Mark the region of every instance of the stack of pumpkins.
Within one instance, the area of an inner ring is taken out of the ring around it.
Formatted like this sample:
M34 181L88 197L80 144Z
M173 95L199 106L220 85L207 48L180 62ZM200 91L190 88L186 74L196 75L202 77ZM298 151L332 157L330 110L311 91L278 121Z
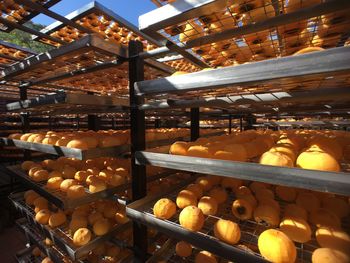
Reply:
M72 158L61 157L56 160L47 159L39 163L37 163L30 161L26 161L21 164L21 168L28 173L29 178L36 182L46 182L46 188L50 190L58 190L66 194L68 199L75 199L83 197L87 194L102 191L110 187L115 187L123 184L130 180L129 171L129 160L125 159L107 158L102 157L93 159L88 159L84 161ZM89 191L86 191L86 186Z
M274 132L269 130L263 131L254 131L250 130L232 135L217 136L209 138L200 138L194 142L188 142L178 141L171 145L170 150L170 154L183 155L194 157L208 158L224 160L245 162L248 161L257 161L257 157L260 164L291 167L295 167L326 171L333 171L337 172L341 170L339 162L345 159L350 159L350 134L346 132L326 131L322 132L301 130L302 131L294 130L283 132Z
M93 238L93 236L101 236L107 234L116 224L125 224L128 220L125 211L125 206L121 206L110 200L101 200L75 208L74 210L67 210L63 211L58 209L46 199L42 197L32 190L30 190L24 193L24 199L26 204L32 208L35 214L35 219L39 224L46 225L53 229L60 227L68 229L68 234L72 239L74 246L83 246L89 243Z
M174 219L178 209L180 209L179 220L181 226L191 231L200 231L206 227L212 228L205 223L208 216L217 220L214 226L214 236L223 242L250 250L255 249L241 240L240 224L247 220L254 221L261 226L260 235L258 241L258 248L262 256L271 262L296 262L297 252L294 242L305 243L310 241L314 235L320 247L313 252L312 262L348 262L350 258L350 235L342 229L342 223L349 215L349 206L350 200L346 197L283 186L279 186L256 182L244 182L237 179L214 176L202 176L197 179L195 183L189 185L178 193L176 200L165 198L160 199L154 204L153 211L155 217L166 220ZM176 247L176 254L181 257L189 257L192 253L192 246L182 240ZM206 252L199 257L208 257L209 262L216 262L215 256ZM227 206L232 210L231 216L227 214ZM322 261L327 259L333 259L330 261Z

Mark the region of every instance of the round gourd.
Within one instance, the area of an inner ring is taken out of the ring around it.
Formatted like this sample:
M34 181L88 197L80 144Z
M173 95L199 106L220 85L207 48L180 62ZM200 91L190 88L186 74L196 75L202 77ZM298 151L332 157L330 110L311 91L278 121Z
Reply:
M318 248L313 252L312 257L312 263L346 263L350 262L350 256L345 253L341 251L330 248Z
M204 196L199 200L198 205L198 209L199 207L202 211L204 215L214 215L217 213L218 207L218 202L212 197L206 196Z
M80 139L74 139L70 141L69 141L66 146L66 147L71 148L75 148L83 150L87 150L89 148L87 143L84 140Z
M274 193L272 190L265 188L259 188L261 189L257 189L256 193L255 191L255 196L258 201L263 198L268 198L273 199L275 198Z
M197 198L198 199L199 199L203 196L203 192L202 187L198 184L191 184L187 186L186 189L187 190L188 190L195 194Z
M91 239L91 233L89 229L85 228L78 228L80 229L76 230L73 236L73 241L74 245L79 246L83 246L87 244Z
M284 217L293 217L300 218L306 221L307 221L308 217L308 214L306 210L302 207L295 204L289 204L285 207L284 212Z
M201 230L204 224L204 219L205 221L204 215L201 210L197 207L193 206L186 206L181 212L179 216L179 221L182 227L192 231L197 231Z
M254 211L254 217L255 221L259 223L263 223L268 225L272 227L278 226L280 222L279 214L277 210L274 208L270 206L266 205L259 205Z
M319 200L314 194L306 192L299 192L299 193L296 199L296 204L299 206L303 207L307 212L311 212L316 210L320 208L320 202Z
M297 155L296 157L296 153L294 149L294 148L287 144L276 144L276 145L268 150L271 152L278 152L283 154L287 156L291 159L293 163L295 162Z
M67 198L70 199L76 199L81 198L87 195L85 191L85 190L84 186L80 185L73 185L69 187L67 191Z
M287 217L282 220L280 224L280 230L284 233L292 240L296 242L303 243L307 242L312 239L311 238L311 233L312 235L311 229L308 223L303 219L299 218Z
M234 216L241 220L247 220L251 218L252 218L254 206L248 201L243 199L238 199L234 201L232 205L232 212Z
M195 146L190 146L187 151L187 156L197 157L202 158L211 158L212 156L209 151L208 147L206 147L198 145L193 145Z
M261 197L260 196L259 205L264 205L272 207L279 213L280 211L280 207L279 203L275 200L268 197Z
M241 232L239 226L235 223L229 220L220 219L215 223L214 228L214 236L221 240L232 245L233 245L239 242L241 236Z
M39 211L35 216L35 220L39 223L44 225L48 224L49 219L51 215L51 212L47 209L43 209Z
M69 224L69 230L70 230L72 235L74 235L75 231L76 231L80 228L86 228L88 224L87 218L83 216L74 216L76 217L72 217L72 219Z
M332 212L338 216L339 218L343 218L347 216L349 213L349 204L348 204L342 199L335 197L327 197L329 198L324 198L322 201L322 207Z
M260 252L263 257L269 261L279 263L294 263L296 259L297 253L296 248L293 242L287 235L280 231L273 229L269 229L261 233L258 239L258 247Z
M90 225L94 225L94 223L100 219L103 219L103 216L101 212L95 211L91 213L90 213L88 217L88 221Z
M333 227L337 228L341 227L341 222L338 216L332 212L326 209L322 208L320 208L310 213L309 218L310 223L318 227Z
M72 179L66 179L64 180L63 180L60 186L60 190L64 192L67 192L69 187L74 186L72 185L76 185L79 183L76 180Z
M268 185L268 184L261 182L253 181L255 182L253 182L249 185L249 189L250 188L252 192L256 193L258 189L263 188L269 188Z
M252 195L252 193L250 189L246 186L240 186L237 190L236 188L235 194L237 198L239 198L246 195Z
M201 251L196 255L195 259L195 263L217 263L217 261L214 255L211 253L207 251Z
M32 161L24 161L21 165L21 169L25 171L29 171L32 166L36 164Z
M170 154L179 155L187 155L187 151L190 145L186 142L180 141L173 143L170 148L169 152Z
M213 184L211 180L209 179L211 178L205 177L199 177L198 179L197 177L196 184L197 184L201 187L203 191L209 191L213 186Z
M171 200L166 198L161 198L163 199L158 200L154 206L153 208L153 212L155 216L155 217L163 219L170 219L176 212L176 204L172 201Z
M180 191L176 199L176 203L179 208L182 209L186 207L191 205L196 206L197 204L197 196L192 192L188 190L183 190L181 191Z
M326 171L331 171L338 172L340 171L340 167L338 161L331 155L329 153L317 151L313 151L309 150L311 151L306 151L301 153L298 157L296 162L296 166L304 169L308 169Z
M284 201L291 202L295 201L297 194L295 188L288 187L284 186L276 186L275 190L276 194L280 199Z
M111 225L108 219L102 218L103 219L98 219L93 225L93 231L95 235L100 236L104 235L110 230L111 226Z
M217 204L221 204L223 203L227 200L228 196L228 195L225 189L218 187L216 187L210 190L208 195L213 198L219 203Z
M316 235L316 239L318 243L321 247L325 247L334 249L342 251L346 253L350 252L349 251L350 245L350 238L349 234L342 230L337 228L332 228L322 227L317 229L315 235Z
M65 223L67 219L65 213L61 211L60 211L56 213L52 213L50 217L48 222L50 227L54 228L64 224Z
M177 243L175 249L176 254L181 257L189 257L192 253L192 248L191 244L188 243L184 241L181 241Z
M235 192L243 183L242 180L233 178L225 177L224 177L221 182L221 186L225 189L228 189Z
M280 166L293 167L294 165L292 159L291 159L286 155L280 152L268 152L270 151L266 152L260 157L259 162L260 164L267 165Z

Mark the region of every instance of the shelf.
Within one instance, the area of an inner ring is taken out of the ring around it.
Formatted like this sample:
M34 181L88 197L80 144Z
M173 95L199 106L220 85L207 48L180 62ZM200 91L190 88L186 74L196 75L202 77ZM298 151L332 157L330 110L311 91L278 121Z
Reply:
M8 111L20 111L25 110L35 114L35 113L44 114L44 112L54 112L57 114L61 111L67 111L67 108L70 107L74 110L81 112L89 113L94 112L94 110L100 111L104 109L108 111L116 110L117 111L121 111L123 110L122 106L127 107L129 106L129 100L127 99L117 98L113 96L98 96L85 94L75 93L67 93L63 91L59 91L59 92L37 97L29 100L20 101L7 104L6 107Z
M74 71L79 69L98 65L104 62L111 62L117 59L122 59L127 57L127 49L110 42L108 42L96 34L88 35L68 45L34 56L28 58L20 62L15 63L10 67L3 70L2 74L5 80L33 82L33 83L42 81L48 78L56 76L60 74Z
M55 263L62 263L63 253L53 246L49 247L44 244L43 241L45 238L24 218L22 218L15 221L18 228L22 230L30 243L30 244L34 244L37 247L43 252ZM75 261L75 263L82 263L82 261ZM31 252L30 250L30 254L31 256Z
M196 91L196 96L198 96L197 92L220 88L227 87L233 92L235 86L261 83L268 84L278 84L280 87L289 81L308 81L329 79L333 79L335 74L342 76L350 73L350 65L348 62L350 59L350 47L341 47L295 56L285 57L223 68L204 71L152 80L137 82L135 86L138 96L149 96L166 93L168 95L173 93L182 94L192 91Z
M23 193L13 193L9 197L16 209L22 213L28 220L32 224L43 233L46 237L50 238L59 249L73 260L77 260L82 258L88 254L92 250L104 242L108 241L118 233L119 234L128 229L132 225L130 221L125 224L121 225L117 225L112 228L108 233L102 236L94 237L89 243L84 246L80 247L76 247L73 243L72 239L67 235L68 227L67 225L64 225L55 229L51 229L50 227L40 224L34 219L35 213L32 208L27 205L24 200ZM127 247L127 245L124 246Z
M111 198L117 193L124 191L130 187L130 182L116 187L108 188L102 191L94 193L89 193L84 197L76 199L68 199L64 193L58 190L51 190L46 188L46 181L40 182L34 182L26 173L22 171L19 165L12 166L6 167L9 171L32 189L44 197L49 201L54 204L61 209L71 209L75 207L102 199ZM121 199L116 199L119 203L125 205L127 200Z
M288 186L318 191L327 192L343 195L348 195L350 191L350 177L348 173L336 172L330 172L292 168L264 165L253 163L237 162L193 157L156 153L142 151L135 154L137 164L152 165L167 168L185 171L236 178L245 180L249 180Z
M153 206L156 201L161 198L168 198L174 201L179 191L190 182L186 182L156 196L149 196L128 205L126 211L129 218L135 221L153 228L172 238L185 241L190 243L196 247L206 250L226 259L235 262L267 262L256 253L249 253L241 249L236 246L232 246L222 242L212 236L213 227L218 217L214 216L207 216L203 228L200 232L195 232L187 230L180 226L178 221L179 211L169 220L164 220L156 218L153 214ZM229 219L239 223L242 234L240 244L248 246L256 246L257 238L256 233L266 228L263 226L251 221L237 222L231 214L231 202L227 201L228 207L220 206L219 209L218 214L224 215L225 219ZM233 199L232 195L229 200ZM192 182L196 179L192 178Z
M87 159L99 157L115 157L125 153L129 151L129 145L123 145L111 147L100 148L96 148L85 150L78 149L51 145L39 143L34 143L13 139L4 138L0 138L0 145L11 146L15 146L18 148L41 152L56 155L68 157L75 158L82 160Z
M29 8L24 8L24 6L20 5L11 4L11 2L9 2L8 6L4 7L2 10L2 16L4 20L4 22L7 21L15 22L20 25L21 25L30 20L36 16L40 13L36 10L33 10ZM58 3L62 0L46 0L44 1L40 1L42 6L48 9L57 3ZM7 33L11 32L14 28L9 25L5 23L0 23L0 31L7 32Z

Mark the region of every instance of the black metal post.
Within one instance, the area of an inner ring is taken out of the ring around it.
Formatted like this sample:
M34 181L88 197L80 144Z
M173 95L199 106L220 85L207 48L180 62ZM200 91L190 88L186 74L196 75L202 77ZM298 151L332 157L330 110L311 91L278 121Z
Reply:
M22 128L22 132L25 133L29 132L30 129L29 114L28 112L24 112L20 113L21 124ZM27 92L27 87L30 85L27 83L20 83L19 87L20 99L21 100L26 100L28 99ZM31 156L31 154L30 150L24 150L23 153L23 159L25 160L29 160Z
M156 120L155 118L155 128L160 128L161 126L161 121L158 117Z
M250 129L254 129L254 126L252 125L256 124L256 119L253 115L249 114L251 115L248 115L246 119L247 125L246 129L248 130Z
M87 119L88 117L88 130L98 131L100 128L100 121L98 116L94 114L88 114ZM88 91L87 94L92 95L94 94L94 92Z
M240 132L244 131L243 130L243 119L244 118L240 117Z
M229 134L233 133L232 132L232 116L230 113L229 118Z
M191 108L191 114L190 112L191 122L191 141L194 141L198 139L200 135L199 118L199 108Z
M136 97L134 87L135 82L144 80L144 60L138 56L143 50L143 46L141 42L137 41L129 41L129 82L130 112L131 134L131 165L132 187L132 197L133 201L140 199L146 196L147 192L146 169L146 165L137 165L135 161L135 152L145 150L145 112L138 109L138 105L142 99ZM147 257L147 227L135 222L133 224L133 237L135 258L134 262L145 262Z
M76 117L77 126L77 130L80 130L80 118L78 114Z
M113 116L111 120L112 122L112 129L114 130L116 127L115 123L115 119Z

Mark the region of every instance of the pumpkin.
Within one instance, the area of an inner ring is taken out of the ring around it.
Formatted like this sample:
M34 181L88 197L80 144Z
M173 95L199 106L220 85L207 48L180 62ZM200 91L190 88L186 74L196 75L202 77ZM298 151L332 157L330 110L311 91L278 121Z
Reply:
M179 219L180 225L186 229L193 231L199 231L203 227L205 219L202 210L195 206L186 206L181 212L179 216Z
M213 198L219 203L217 204L221 204L223 203L227 200L228 196L228 195L225 189L218 187L217 187L210 190L208 195Z
M229 244L234 245L234 244L238 243L241 237L241 232L239 226L235 223L229 220L220 219L215 223L214 228L214 234L216 238Z
M192 145L194 146L190 146L187 151L187 155L189 156L203 158L211 158L212 156L210 152L208 147L197 145Z
M156 202L153 208L153 212L155 216L155 217L163 219L170 219L176 212L176 204L172 201L171 200L166 198L162 198Z
M350 244L350 238L349 234L342 230L338 228L321 227L316 230L316 239L319 245L322 247L332 248L338 250L348 253L349 252Z
M201 187L203 191L208 191L213 187L213 183L211 179L208 177L199 177L198 179L197 177L196 184L197 184Z
M187 186L186 189L187 190L188 190L195 194L197 198L198 199L199 199L203 196L203 192L202 187L198 184L191 184Z
M217 213L218 207L218 202L212 197L206 196L204 196L199 200L198 205L198 209L199 207L202 211L204 215L214 215Z
M330 248L319 248L315 250L314 249L312 256L312 263L346 263L350 262L350 256L345 253L341 251Z
M177 243L175 249L177 255L181 257L189 257L192 253L192 248L191 244L188 243L184 241L181 241Z
M287 235L282 232L278 230L273 229L269 229L261 233L258 239L258 247L260 252L263 257L269 261L279 263L294 263L296 259L297 253L296 248L293 242Z
M347 216L349 213L349 205L342 199L335 197L327 197L329 198L324 198L322 201L322 206L326 209L332 212L338 216L339 218L343 218Z
M258 205L258 203L254 196L252 195L244 195L238 198L241 199L248 201L254 208Z
M211 253L207 251L201 251L196 255L195 259L195 263L217 263L217 261L214 255Z
M323 136L317 136L313 138L309 143L310 148L316 148L320 149L320 150L331 154L335 159L339 160L342 158L343 154L343 150L341 146L337 141L338 140L330 138Z
M240 186L243 184L242 180L233 178L225 177L224 177L221 182L221 186L226 189L231 189L229 190L235 191Z
M259 205L254 211L254 220L259 223L265 223L270 226L274 227L279 225L280 222L279 213L276 209L268 205Z
M265 188L259 188L261 189L257 189L255 193L255 196L258 201L262 198L268 198L273 199L275 198L274 193L272 190Z
M280 207L279 203L275 200L268 197L260 197L259 204L260 205L265 205L273 207L279 214L280 211Z
M292 159L286 155L280 152L268 152L270 151L263 153L259 160L259 163L265 165L281 166L292 167L294 166L293 163Z
M269 188L269 185L265 183L261 182L253 181L255 182L252 182L249 186L249 187L251 190L251 192L252 190L255 194L257 190L261 188Z
M235 192L236 197L239 198L245 195L252 195L252 193L250 189L246 186L240 186Z
M331 171L338 172L340 171L340 167L338 161L330 154L325 152L315 151L308 150L301 153L298 157L296 162L296 166L304 169L308 169L326 171Z
M242 162L247 160L248 158L246 149L243 145L237 144L233 144L225 146L223 150L219 150L215 152L214 157L216 159L226 160L233 161L238 161Z
M292 240L296 242L303 243L307 242L312 239L311 238L311 233L312 235L311 229L309 225L304 219L292 217L286 217L281 221L280 226L280 230L284 233Z
M189 147L188 143L187 142L179 141L174 143L173 143L170 148L169 152L170 154L179 155L187 155L187 151Z
M316 210L320 208L320 202L318 198L313 194L308 192L299 192L299 193L296 199L296 204L299 206L303 207L307 212L311 212Z
M284 212L284 217L293 217L300 218L306 221L308 218L308 214L306 210L302 207L295 204L289 204L285 207Z
M176 203L179 208L182 209L190 205L196 206L197 204L197 196L192 192L188 190L184 190L180 191L176 199Z
M310 213L309 218L310 223L317 226L318 227L341 227L341 222L338 216L332 212L326 209L322 208L320 208Z
M252 218L254 206L248 201L243 199L238 199L234 201L232 205L232 212L234 216L241 220L247 220L251 218Z
M292 161L294 163L296 159L296 153L293 147L287 144L277 144L268 150L270 151L268 152L278 152L283 154L289 157Z
M295 188L288 187L284 186L276 186L275 190L276 194L280 199L284 201L291 202L295 201L297 194Z
M50 227L54 228L64 224L67 220L67 218L64 212L60 211L59 211L55 213L52 213L49 219L48 223Z

